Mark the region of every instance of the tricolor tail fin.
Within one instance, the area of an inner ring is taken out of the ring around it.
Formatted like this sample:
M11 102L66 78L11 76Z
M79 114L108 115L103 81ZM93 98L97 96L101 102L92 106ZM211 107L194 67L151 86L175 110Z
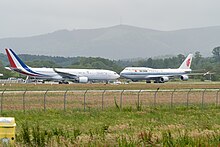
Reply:
M8 59L10 63L10 68L15 71L25 75L36 77L37 76L44 76L44 75L35 71L34 71L29 67L14 53L12 49L6 48L5 51L6 49L6 53L8 57Z
M190 69L191 64L192 60L193 54L189 54L183 62L179 68L180 69Z
M6 48L6 50L5 48L8 59L10 63L10 67L14 69L19 68L19 69L24 68L28 68L28 66L14 53L12 49Z

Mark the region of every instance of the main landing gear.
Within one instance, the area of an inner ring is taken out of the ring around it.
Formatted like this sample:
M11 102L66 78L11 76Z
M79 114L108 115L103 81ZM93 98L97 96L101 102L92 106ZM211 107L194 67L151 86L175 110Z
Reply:
M146 83L151 83L151 81L146 80Z
M59 81L59 84L69 84L69 82L65 81Z
M165 83L159 80L155 80L154 83Z

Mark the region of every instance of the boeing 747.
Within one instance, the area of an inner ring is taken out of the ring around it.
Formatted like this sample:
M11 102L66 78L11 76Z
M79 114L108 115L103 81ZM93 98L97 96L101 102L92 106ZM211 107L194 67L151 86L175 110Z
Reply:
M193 54L189 54L179 68L175 69L156 69L144 67L126 67L120 74L120 76L125 78L130 79L135 82L136 81L142 80L146 80L147 83L150 83L152 79L155 83L163 83L169 81L170 78L178 77L182 80L185 81L189 79L188 75L191 73L191 69L190 68L192 60Z

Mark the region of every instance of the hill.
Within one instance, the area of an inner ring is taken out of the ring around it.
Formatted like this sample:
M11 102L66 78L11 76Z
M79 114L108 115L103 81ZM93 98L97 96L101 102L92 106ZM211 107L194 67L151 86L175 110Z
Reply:
M114 59L125 59L141 57L143 58L167 55L187 54L190 52L200 51L200 53L207 56L211 55L211 51L214 47L219 46L220 38L220 26L212 27L179 30L173 31L161 31L142 28L124 25L118 25L113 27L94 29L82 29L69 31L67 30L61 30L51 33L28 37L18 38L6 38L0 39L0 48L4 48L6 47L13 48L17 53L22 54L48 55L51 56L63 56L68 57L85 56L100 57ZM1 52L4 53L3 49Z

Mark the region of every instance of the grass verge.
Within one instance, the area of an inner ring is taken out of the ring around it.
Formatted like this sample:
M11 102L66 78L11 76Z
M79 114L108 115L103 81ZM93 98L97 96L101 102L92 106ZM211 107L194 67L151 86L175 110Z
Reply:
M65 112L61 111L49 110L45 112L41 111L27 111L26 113L20 112L5 111L1 116L6 116L15 117L17 125L16 132L16 145L19 146L74 146L72 145L94 146L158 146L220 146L220 107L208 106L202 109L199 107L195 106L187 108L182 106L172 109L163 105L160 108L147 108L149 107L142 108L138 111L135 109L125 107L120 110L117 108L110 108L104 111L98 110L91 110L86 112L78 111L69 111Z

